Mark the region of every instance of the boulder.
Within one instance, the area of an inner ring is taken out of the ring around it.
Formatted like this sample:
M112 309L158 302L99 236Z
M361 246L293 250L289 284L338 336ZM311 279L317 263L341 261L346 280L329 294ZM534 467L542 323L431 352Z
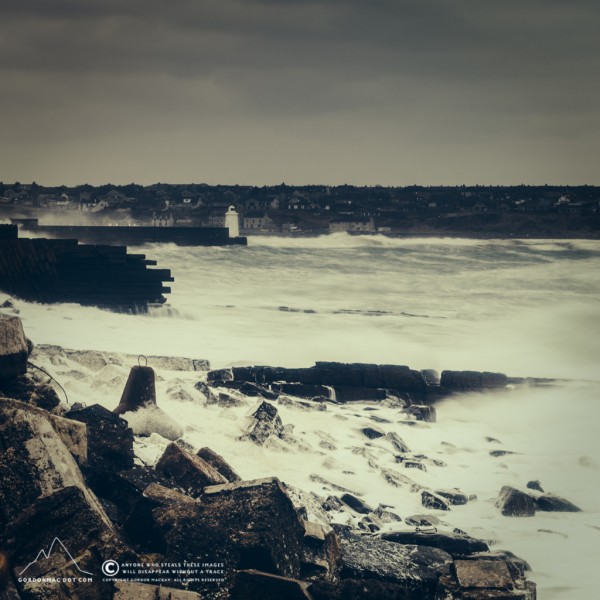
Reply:
M400 453L406 453L410 452L410 449L398 434L394 432L388 432L384 438L389 441L395 450Z
M204 460L216 470L230 483L242 480L239 476L227 461L221 456L208 447L203 447L197 452L197 456Z
M137 544L146 551L162 552L160 533L155 520L153 511L157 508L188 503L194 505L197 501L182 493L152 482L138 498L124 525L125 530L133 542Z
M53 387L47 383L35 381L29 374L25 374L9 379L0 380L0 396L4 396L32 404L48 411L55 409L60 403L60 399Z
M108 527L109 521L97 499L85 486L81 472L75 460L53 425L51 416L42 410L16 400L0 399L0 447L5 449L0 455L0 525L8 523L18 516L40 496L52 494L64 487L77 487L81 489L87 501L100 516Z
M114 583L114 594L111 600L202 600L202 598L198 593L185 590L135 582L117 579Z
M231 589L228 597L232 600L248 600L252 599L271 600L312 600L311 596L307 593L308 584L299 580L279 576L254 570L243 570L237 572Z
M465 494L461 492L457 489L436 489L435 494L444 498L452 505L464 505L469 501L469 497Z
M250 421L247 428L247 432L241 439L248 439L259 445L263 445L271 435L279 437L283 434L283 425L281 419L275 406L265 401L263 401L252 413L250 417Z
M91 406L68 412L63 416L86 424L88 433L88 466L96 471L109 473L132 468L134 463L133 440L133 433L125 420L100 405L96 404Z
M365 503L354 495L349 493L346 493L341 496L341 500L345 505L349 507L353 510L361 514L368 514L372 512L372 509Z
M417 421L430 422L436 422L436 411L434 407L430 405L420 405L414 404L409 406L405 409L407 413L413 416Z
M154 371L151 367L143 366L134 366L131 369L118 406L113 411L115 414L120 415L130 411L135 411L142 407L150 405L156 405L156 400L155 377Z
M400 544L405 544L432 547L440 549L454 557L468 555L479 552L484 552L488 550L488 546L484 541L464 535L448 532L440 532L434 530L430 531L400 531L381 534L382 539Z
M206 488L199 503L192 505L188 503L179 503L152 511L162 537L166 557L179 560L186 558L196 560L201 556L227 563L225 587L231 587L234 570L254 569L281 576L295 578L299 576L303 553L304 529L289 497L278 479L270 478L259 480L238 482ZM202 587L194 587L191 583L190 588L200 591Z
M503 486L495 503L496 507L498 507L504 516L519 517L525 517L534 516L536 503L533 497L526 493L510 486Z
M339 575L342 580L348 579L361 581L365 589L370 591L372 595L352 596L336 596L342 598L360 597L409 598L413 599L434 597L439 577L444 574L448 574L452 560L450 555L438 549L424 546L404 545L369 536L361 536L340 530L341 554ZM395 590L396 595L386 596L375 595L382 582L395 585L390 589Z
M26 373L27 369L27 362L29 354L28 347L20 318L15 316L10 316L0 313L0 380L12 378Z
M221 383L227 381L232 381L234 377L231 369L219 369L217 370L212 370L207 373L207 384L217 386Z
M170 443L156 465L156 471L167 477L171 477L187 494L193 497L199 497L205 487L227 483L227 479L205 460L185 450L175 443Z
M202 381L198 381L194 386L194 388L204 395L207 403L209 404L213 404L217 403L217 398L212 391L208 385L208 384Z
M423 490L421 493L421 501L423 506L434 509L447 511L450 510L449 501L445 498L433 492Z
M380 438L385 436L385 432L378 427L370 426L365 427L361 428L361 432L369 439L375 439Z
M14 575L25 580L17 582L26 597L43 600L58 598L101 599L111 596L99 594L98 589L103 590L101 567L103 560L136 560L135 554L119 540L112 527L98 511L81 488L74 486L69 486L50 493L37 499L19 514L5 529L0 539L0 543L8 552ZM59 578L70 573L91 580L86 583L62 581L45 584L31 583L26 579L46 576Z
M568 500L556 495L552 493L544 493L535 499L535 509L540 511L551 512L581 512L582 509L572 503Z
M533 480L528 482L526 487L529 489L535 490L544 493L544 491L539 480Z

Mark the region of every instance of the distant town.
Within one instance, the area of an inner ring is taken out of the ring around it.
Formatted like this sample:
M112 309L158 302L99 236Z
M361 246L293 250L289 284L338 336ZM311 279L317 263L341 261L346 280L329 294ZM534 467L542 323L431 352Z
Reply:
M0 220L16 217L34 217L56 224L78 224L82 223L134 225L224 227L225 211L232 205L240 215L240 230L243 235L265 234L312 235L340 232L422 236L445 235L476 237L551 237L596 239L600 237L600 186L443 186L371 187L310 185L300 186L281 185L258 187L238 185L181 184L125 185L89 185L48 187L34 183L0 183Z

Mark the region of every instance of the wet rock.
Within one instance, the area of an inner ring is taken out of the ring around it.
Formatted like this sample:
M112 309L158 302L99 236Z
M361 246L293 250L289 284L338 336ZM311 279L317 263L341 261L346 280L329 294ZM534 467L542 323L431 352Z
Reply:
M8 551L14 574L25 578L48 576L58 576L71 572L80 577L91 573L94 581L88 586L79 587L79 581L69 587L68 582L53 583L48 586L24 583L21 591L25 591L27 598L41 599L58 598L107 598L94 591L94 586L102 586L101 578L97 577L103 560L135 560L135 554L120 541L108 520L93 507L81 488L69 486L38 498L10 523L0 538L0 542ZM42 550L47 556L39 557Z
M534 490L544 493L544 491L542 487L540 482L538 480L528 481L526 488Z
M216 470L230 483L242 480L239 476L224 458L206 446L197 451L197 455L209 464Z
M433 515L412 515L405 518L405 523L408 525L418 527L436 527L443 523L437 516Z
M233 374L231 369L220 369L218 370L212 370L207 373L207 383L213 386L217 386L223 382L229 381L233 381Z
M544 493L535 499L535 506L536 510L548 512L580 512L583 510L568 500L552 493Z
M118 406L112 411L119 416L130 411L135 411L143 407L150 405L156 405L156 400L155 377L154 371L151 367L143 366L134 366L131 369Z
M306 592L309 584L298 580L279 576L254 570L243 570L236 573L233 586L229 593L230 600L249 600L254 598L264 600L312 600L311 596Z
M495 503L496 507L498 507L504 516L523 517L534 516L535 512L535 501L533 497L528 494L510 486L503 486Z
M413 404L405 409L407 413L411 415L418 421L429 422L433 423L436 422L436 411L434 407L430 405L419 405Z
M361 432L368 438L371 439L375 439L380 438L385 436L385 432L378 427L370 426L361 428Z
M477 560L456 560L454 564L458 581L462 588L493 588L508 589L512 587L513 581L506 565L503 561L479 559Z
M0 404L0 452L0 525L8 523L18 516L40 496L51 494L64 487L75 486L81 489L88 502L108 524L108 519L94 495L87 490L79 467L52 424L50 416L42 410L15 400L1 399Z
M38 382L28 374L24 375L20 375L14 378L0 380L0 396L4 396L32 404L48 411L55 409L60 403L60 399L55 391L51 386L44 382Z
M421 502L423 506L434 509L447 511L450 510L449 501L445 498L435 493L425 490L421 491Z
M198 593L179 589L134 582L123 580L115 580L114 587L115 590L111 600L202 600L202 598Z
M138 498L132 510L124 524L124 528L131 540L145 550L159 552L163 551L160 532L154 517L153 509L187 503L195 505L197 501L182 493L152 482Z
M247 428L247 432L241 439L248 439L262 446L268 439L272 435L279 438L283 432L283 425L281 419L275 406L265 401L264 401L251 413L250 422Z
M321 397L327 400L333 399L332 388L325 386L301 384L299 383L275 383L270 387L274 390L280 393L287 394L301 398L310 399L317 397Z
M205 487L220 484L227 483L226 478L207 462L198 456L188 452L175 443L170 443L155 467L156 471L167 477L171 477L190 496L197 497L201 494Z
M389 441L397 452L406 453L410 452L410 450L406 444L398 434L394 432L388 432L384 438Z
M372 512L372 508L371 508L365 503L361 500L355 496L349 493L346 493L341 496L341 500L345 505L349 507L356 512L363 514L367 514Z
M244 382L242 386L238 389L241 393L247 396L254 397L261 397L265 399L272 400L276 400L280 394L271 391L262 386L249 382Z
M134 463L133 440L133 432L126 421L100 405L97 404L76 410L71 410L64 415L67 418L86 423L88 432L88 466L96 471L109 473L132 468Z
M402 518L394 512L389 510L383 506L380 505L375 509L374 514L378 517L381 522L385 524L390 523L401 522Z
M339 542L335 533L332 531L325 532L324 528L319 524L308 521L303 521L303 525L305 530L304 539L304 553L301 565L301 577L304 579L312 579L320 577L328 577L332 576L336 570L340 552Z
M516 454L515 452L506 450L493 450L489 452L489 455L495 457L500 457L508 455Z
M437 370L431 369L425 369L420 371L426 381L430 385L440 385L440 376Z
M390 469L382 469L381 473L384 478L386 482L395 487L404 487L408 488L412 492L417 492L421 490L422 486L410 478L394 470Z
M451 390L458 390L463 391L502 388L508 384L508 379L506 375L501 373L466 371L443 371L441 375L440 385Z
M22 323L19 317L0 314L0 380L15 377L26 373L27 369L27 363L29 352L23 328Z
M399 531L382 534L381 538L391 542L402 544L410 544L438 548L449 554L453 557L467 555L479 552L484 552L488 550L488 546L484 541L465 535L447 532L427 531Z
M229 408L236 407L244 405L244 401L229 394L221 392L219 392L217 399L218 406L225 408Z
M417 461L409 460L405 460L401 457L399 458L402 459L398 462L401 462L405 468L412 469L416 469L424 471L427 471L427 468L425 464L421 462Z
M435 494L444 498L452 505L464 505L469 501L469 497L465 494L456 489L451 489L449 490L445 489L441 490L437 489L439 490L435 490Z
M449 574L449 569L452 559L450 555L438 549L424 546L404 545L369 536L358 536L347 531L340 532L341 549L340 568L339 574L341 579L360 580L372 596L332 596L336 597L381 597L375 595L381 582L395 584L396 595L389 598L433 598L440 575Z
M197 560L201 557L211 557L212 561L220 560L226 562L225 587L231 586L234 569L254 569L277 575L295 578L299 576L303 553L304 530L290 499L277 478L238 482L206 488L200 502L195 506L180 503L169 507L155 509L153 513L161 532L167 558ZM191 589L201 590L195 584L190 584Z
M506 550L499 550L497 551L473 554L470 558L482 558L488 560L501 560L506 564L514 580L525 577L526 573L532 571L528 562L511 552Z
M207 403L212 404L217 403L217 397L213 393L208 384L203 381L199 381L194 384L194 388L204 395Z

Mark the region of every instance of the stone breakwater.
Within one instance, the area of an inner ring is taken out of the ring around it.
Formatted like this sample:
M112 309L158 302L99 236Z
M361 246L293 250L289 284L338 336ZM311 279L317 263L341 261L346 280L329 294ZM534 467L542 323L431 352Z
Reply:
M380 469L388 484L419 494L423 508L435 514L401 516L385 505L371 506L352 490L339 488L324 499L288 485L278 477L242 480L236 467L209 447L192 447L173 426L170 441L153 465L144 464L136 454L140 415L161 410L151 386L140 391L132 382L113 402L114 411L99 405L64 405L50 384L33 374L27 365L31 350L17 317L0 319L0 339L11 340L0 348L0 448L0 547L8 568L2 571L2 584L10 598L59 599L197 598L442 599L535 598L535 585L527 579L528 563L507 551L491 551L488 542L459 530L443 531L441 517L454 507L477 500L460 490L424 487L399 470ZM438 384L434 373L414 371L407 367L318 363L312 369L284 370L265 367L212 371L201 361L157 358L155 363L198 373L197 388L209 405L235 408L241 403L256 402L245 423L238 443L263 446L298 443L292 428L279 415L278 405L319 412L328 406L367 399L390 406L408 423L435 423L435 409L427 386L479 390L510 385L510 380L497 374L442 374ZM498 511L515 516L538 510L576 510L573 504L541 490L537 481L524 492L529 501L503 488L498 497ZM384 439L395 454L402 470L436 468L436 458L414 455L401 437L374 421L361 430L367 445ZM110 355L45 348L36 349L58 364L71 358L88 363L118 364ZM203 577L174 578L171 564L190 571L203 564ZM128 565L146 565L146 580L138 581L127 575ZM145 420L145 436L155 435L152 424L165 433L164 418Z

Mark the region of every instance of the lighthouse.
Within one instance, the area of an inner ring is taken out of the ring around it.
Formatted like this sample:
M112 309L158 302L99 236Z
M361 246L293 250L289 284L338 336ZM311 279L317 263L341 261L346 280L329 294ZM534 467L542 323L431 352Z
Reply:
M225 226L229 231L229 238L235 238L239 237L239 216L234 206L230 206L225 214Z

